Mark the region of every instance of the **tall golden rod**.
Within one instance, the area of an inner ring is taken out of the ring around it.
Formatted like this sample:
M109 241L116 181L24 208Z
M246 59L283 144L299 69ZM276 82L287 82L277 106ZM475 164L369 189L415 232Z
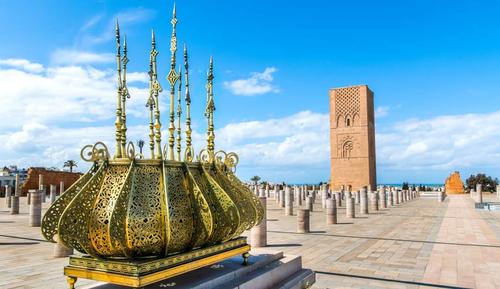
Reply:
M192 148L191 137L191 132L192 134L191 126L190 107L191 101L189 87L189 72L188 57L188 53L186 45L184 45L184 57L185 79L185 91L186 113L186 148L184 157L187 162L193 161L194 153Z
M117 48L117 56L116 54L117 64L118 81L117 98L116 118L115 122L116 132L115 131L116 141L115 158L122 158L122 148L121 144L122 134L122 110L121 87L122 83L121 78L121 70L120 35L118 20L116 22L115 32Z
M122 97L122 125L121 132L122 130L121 141L121 146L122 154L126 152L126 133L127 129L126 122L126 98L130 98L130 94L129 94L126 82L126 74L127 64L129 60L127 56L127 47L126 36L124 36L123 51L123 56L121 60L123 65L122 80L121 90L120 90Z
M177 160L182 162L181 153L182 146L181 142L182 138L181 133L181 118L182 114L181 101L181 97L182 77L182 68L180 68L179 71L178 92L177 90L178 97L177 102L178 100L177 111L177 121L178 119L177 126Z
M154 109L155 107L154 115L155 121L154 121L156 148L156 152L153 156L157 159L162 159L161 140L161 126L159 104L159 93L162 92L162 88L157 78L157 64L156 60L158 53L157 49L156 51L155 35L153 30L152 35L152 49L150 54L152 65L152 87L154 98Z
M149 73L148 71L149 79L149 97L147 102L145 106L149 108L149 114L150 112L149 119L150 117L149 128L150 132L149 133L150 142L149 143L151 158L152 159L156 158L155 157L155 153L154 149L155 145L155 141L154 120L154 114L153 112L155 107L154 92L153 85L154 87L153 78L153 49L150 54L149 67ZM152 29L152 43L154 43L154 32Z
M206 116L208 120L207 141L207 150L210 162L214 161L214 144L215 138L214 129L213 114L214 116L215 107L213 95L213 81L214 77L213 72L213 59L211 55L210 60L209 70L207 76L207 83L206 87L207 91L207 104L205 112L205 116Z
M175 131L175 114L174 109L175 87L175 83L179 80L179 76L176 71L176 53L177 49L176 28L177 21L176 16L176 7L174 3L173 13L173 17L171 21L172 27L171 45L170 49L171 53L171 65L169 73L167 79L170 84L170 113L169 136L169 143L168 160L174 160L174 149L175 139L174 135Z

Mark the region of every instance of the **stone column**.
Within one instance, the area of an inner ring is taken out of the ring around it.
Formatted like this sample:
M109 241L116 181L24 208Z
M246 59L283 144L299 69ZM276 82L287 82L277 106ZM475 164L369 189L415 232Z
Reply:
M281 208L284 208L285 206L285 192L286 191L282 190L280 192L279 200L279 204Z
M32 190L29 190L27 194L27 205L30 205L31 203L31 192L30 191Z
M19 174L16 174L14 194L16 196L21 197L20 184L19 186L20 180Z
M51 204L55 202L56 198L57 189L56 185L50 185L50 202Z
M266 184L265 189L265 197L268 198L270 197L269 184Z
M476 186L477 200L478 203L483 203L482 190L482 186L481 184L477 184Z
M383 208L387 208L386 193L385 187L383 187L380 192L380 204L381 202L380 207Z
M497 185L496 188L496 192L497 198L500 198L500 185Z
M475 203L476 201L476 193L474 189L471 189L470 192L470 199L471 197L474 201Z
M15 196L11 196L11 214L19 214L19 196L13 195Z
M337 209L335 200L332 198L330 198L326 200L326 223L329 224L336 224L337 222Z
M67 257L73 254L73 249L71 248L66 247L64 244L62 244L58 235L57 233L54 237L54 241L56 241L55 245L54 246L53 256L57 258Z
M444 194L442 190L440 190L437 192L438 196L438 202L443 202L444 198Z
M65 190L64 186L64 182L62 180L60 183L60 192L59 196L62 196Z
M265 193L265 189L264 188L260 188L259 191L259 192L258 196L261 197L265 197L266 196Z
M354 198L346 196L346 217L349 218L355 218L355 202Z
M366 187L362 187L360 193L360 214L368 214L368 204L367 189Z
M394 199L393 194L394 196L394 190L389 189L388 194L388 198L389 206L392 206L390 207L394 206Z
M396 204L400 204L401 202L401 192L398 188L396 195Z
M309 210L305 209L298 209L297 220L297 232L300 233L309 233L310 231L310 214Z
M267 214L267 201L266 197L259 197L259 199L264 209L264 215L261 223L255 226L251 229L250 236L251 247L265 247L267 244L267 218L266 220Z
M342 196L340 192L335 192L335 199L337 208L341 207L342 205Z
M5 185L5 198L6 204L8 208L11 208L11 198L12 194L11 187L9 185Z
M378 211L378 196L376 192L374 192L370 194L370 210L373 211Z
M285 215L288 216L292 216L293 214L293 203L292 192L289 190L285 192Z
M359 190L354 192L355 202L356 204L360 204L360 192Z
M322 208L325 209L326 209L327 205L327 201L328 197L327 193L326 188L322 187L320 191L321 192Z
M44 184L44 176L41 174L39 174L39 189L41 192L42 196L41 199L42 197L42 202L45 203L46 199L46 192Z
M40 190L30 190L31 199L30 204L29 226L34 227L40 227L41 223L41 219L42 199L42 191Z
M307 197L306 198L306 209L310 212L314 211L313 210L313 198L309 196Z

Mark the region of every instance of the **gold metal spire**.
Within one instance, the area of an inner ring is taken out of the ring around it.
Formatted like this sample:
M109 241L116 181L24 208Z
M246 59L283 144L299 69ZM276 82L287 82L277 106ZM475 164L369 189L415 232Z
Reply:
M145 106L149 108L149 114L150 112L149 119L150 119L149 126L149 136L150 140L149 145L150 149L151 159L155 159L155 153L154 149L155 145L155 141L154 118L154 113L155 103L153 85L154 87L153 78L153 56L151 52L150 54L149 67L149 73L148 71L149 79L149 97L147 102ZM154 43L154 32L152 29L152 43Z
M115 133L116 141L115 158L122 158L122 144L121 146L122 140L122 102L121 87L122 83L121 76L121 61L120 34L118 20L116 22L115 32L117 49L117 53L116 57L117 61L118 85L117 94L117 99L116 118L115 123L116 131Z
M177 49L176 26L177 22L176 13L176 7L174 3L173 16L171 21L172 27L172 31L170 51L171 51L171 65L170 70L167 76L167 80L169 81L170 85L170 112L169 135L169 143L168 160L174 160L174 149L175 139L174 135L175 131L175 114L174 110L175 86L180 77L176 71L176 53Z
M162 159L161 140L161 126L159 106L159 94L162 90L161 86L157 78L157 64L156 59L158 52L156 49L155 35L153 30L152 35L152 47L150 55L152 66L151 72L152 78L152 93L154 97L154 114L155 142L156 152L153 156L157 159Z
M213 72L213 58L211 55L210 60L209 70L207 76L207 83L206 87L207 91L207 103L205 111L205 115L208 121L207 138L207 150L209 159L209 163L210 162L214 161L214 143L215 139L214 128L213 116L215 109L213 94L213 81L214 77Z
M181 140L182 140L181 131L181 117L182 115L181 100L182 74L182 68L180 68L179 71L178 89L177 94L178 94L177 115L177 159L178 161L182 161L181 154L182 145Z
M127 129L126 122L126 99L130 97L126 82L126 74L127 64L129 60L127 56L127 47L126 36L124 36L123 51L123 56L121 60L123 65L122 80L120 91L122 98L122 122L121 133L122 131L121 140L121 149L123 154L126 150L126 139L127 141L126 134Z
M191 132L192 134L191 125L190 107L191 101L189 87L189 75L188 54L187 47L188 46L184 45L184 57L185 79L185 91L186 113L186 148L184 156L184 161L190 162L193 160L194 154L191 141Z

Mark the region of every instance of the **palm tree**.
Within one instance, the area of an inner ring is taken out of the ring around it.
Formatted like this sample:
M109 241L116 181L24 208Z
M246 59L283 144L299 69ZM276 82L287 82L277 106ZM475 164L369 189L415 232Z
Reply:
M253 176L250 180L254 182L255 184L256 186L258 182L258 181L262 179L258 176Z
M72 172L73 168L73 167L77 167L77 162L73 160L68 160L64 162L64 166L62 167L69 167L70 172Z
M137 146L138 145L141 158L142 158L143 152L143 147L145 143L145 141L141 139L140 138L137 142Z

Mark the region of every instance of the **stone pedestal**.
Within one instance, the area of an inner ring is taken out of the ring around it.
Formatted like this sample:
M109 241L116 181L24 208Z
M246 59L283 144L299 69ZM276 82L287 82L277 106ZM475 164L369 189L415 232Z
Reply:
M16 196L21 197L21 192L19 188L20 188L20 179L19 174L16 174L15 176L16 180L15 178L14 194Z
M285 215L288 216L292 216L293 214L293 203L292 192L289 190L285 192Z
M386 193L384 189L383 188L380 192L380 197L379 195L380 203L380 207L383 208L387 208Z
M31 196L30 207L29 226L34 227L40 227L41 223L41 219L42 199L42 194L41 190L30 190Z
M27 194L26 202L28 206L29 205L31 204L31 193L30 191L32 190L29 190Z
M283 190L280 191L279 200L279 204L281 208L284 208L285 206L285 191Z
M297 220L297 232L300 233L309 233L310 231L310 213L308 209L298 209Z
M62 180L60 183L60 191L59 196L63 196L61 195L63 194L65 190L64 183Z
M346 217L349 218L355 218L355 202L354 198L348 197L350 198L346 198Z
M483 201L482 190L482 186L481 184L477 184L476 187L477 201L475 202L482 203Z
M250 234L250 238L251 246L254 248L267 246L267 218L266 220L267 215L266 210L267 212L267 198L265 197L259 197L259 199L264 209L264 214L262 222L258 225L254 226L251 230Z
M378 211L378 196L376 192L374 192L370 194L370 209L372 212L377 211Z
M270 197L270 193L269 186L270 185L266 184L265 189L265 197L268 198Z
M51 204L55 202L57 193L56 186L57 185L50 185L50 202Z
M394 191L389 191L388 194L388 200L389 206L394 206Z
M438 196L438 202L443 202L444 198L444 194L440 189L437 194Z
M329 224L336 224L337 222L337 212L336 203L334 199L330 198L326 200L326 223Z
M46 190L44 184L44 176L41 174L39 174L39 191L41 191L41 198L43 203L47 202L46 201Z
M309 196L307 197L306 198L306 203L305 201L306 205L305 208L311 212L313 212L313 198Z
M302 206L303 198L303 192L302 188L299 187L297 190L298 191L297 196L297 204L298 206Z
M258 196L261 197L265 197L265 189L264 188L260 188L259 191Z
M368 200L367 191L366 187L363 187L360 192L360 214L364 215L367 214L368 214Z
M341 207L342 205L342 196L340 192L336 192L335 195L335 199L337 208Z
M19 214L19 197L17 196L11 196L11 214Z
M401 202L401 191L399 190L397 190L396 195L396 204L400 204Z
M6 185L5 188L5 198L6 204L8 208L11 208L11 201L12 191L10 186Z
M67 257L73 254L73 249L67 247L61 243L59 238L57 234L54 237L54 241L56 241L56 243L54 245L53 256L57 258L60 258Z
M356 204L360 204L360 191L356 191L355 193L354 191L355 202Z

